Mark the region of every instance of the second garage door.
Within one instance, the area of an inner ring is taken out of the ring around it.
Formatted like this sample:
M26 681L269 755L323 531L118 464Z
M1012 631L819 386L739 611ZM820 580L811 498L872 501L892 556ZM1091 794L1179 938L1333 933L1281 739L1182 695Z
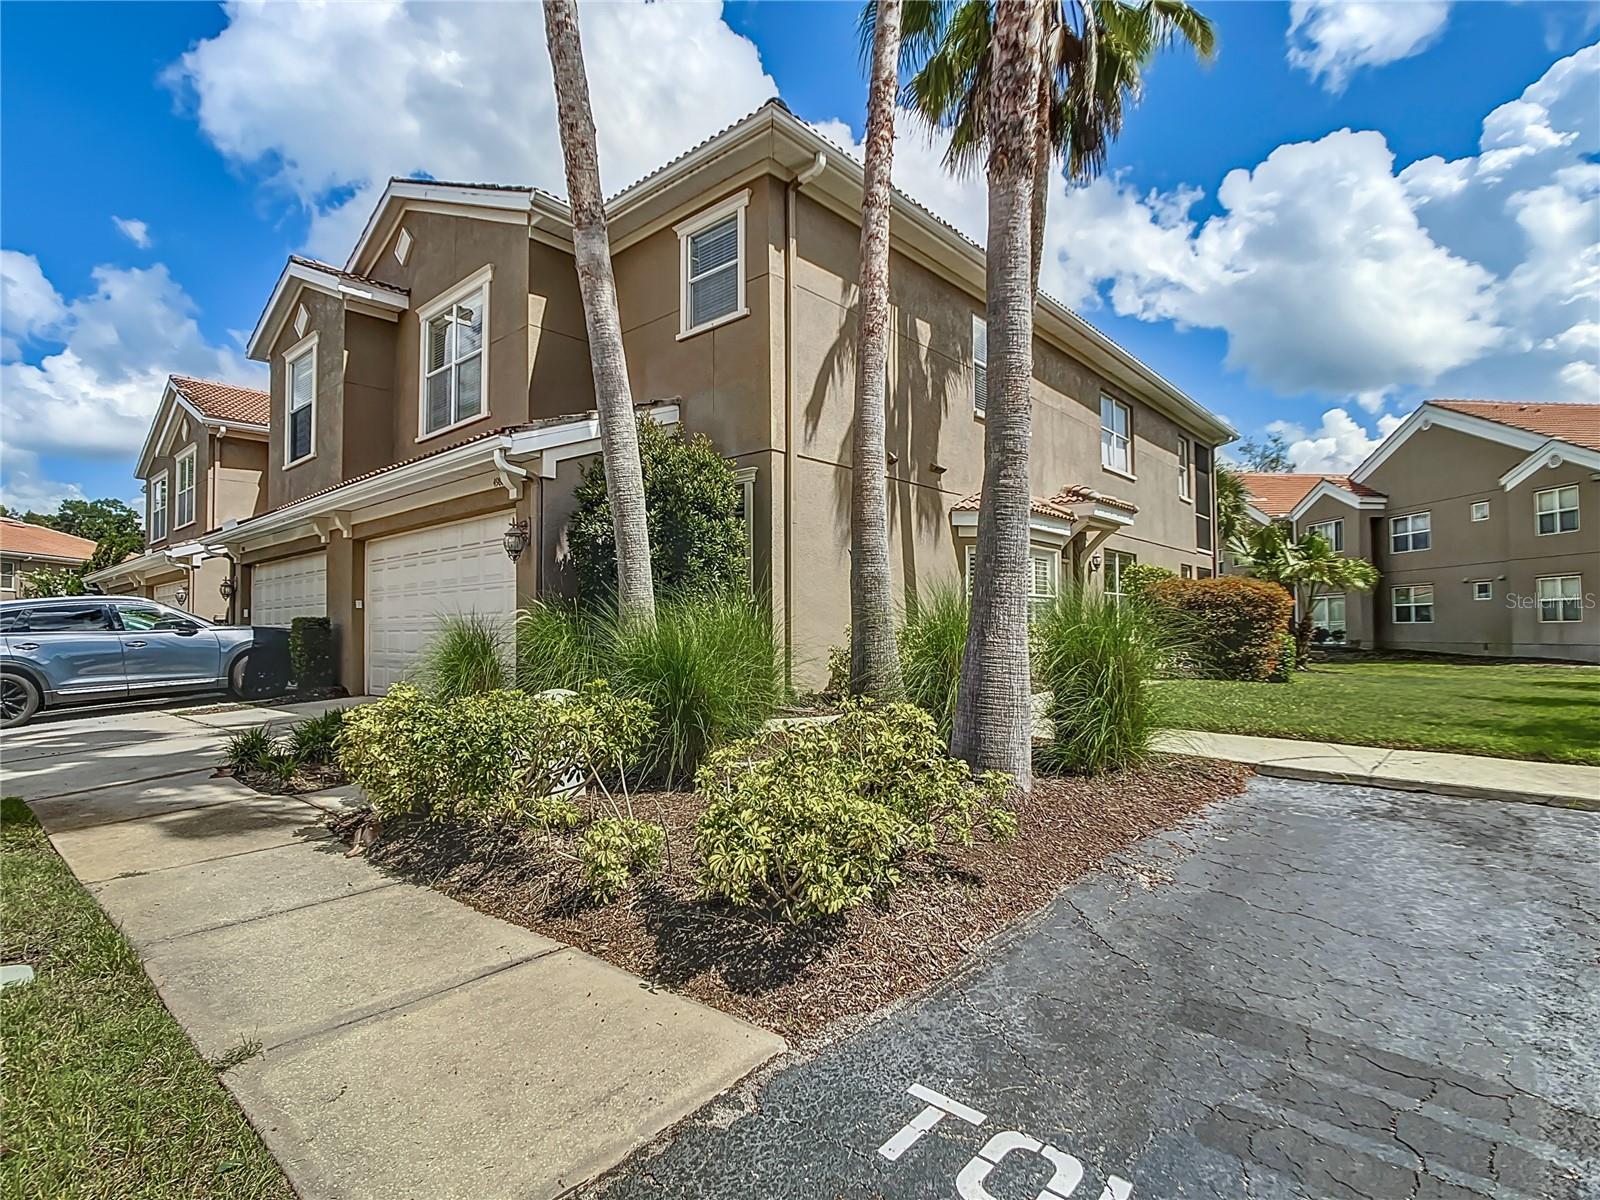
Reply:
M178 591L185 589L185 584L181 581L176 581L171 583L156 585L153 592L153 599L158 602L179 609L184 609L185 605L179 602L177 596Z
M296 616L326 616L326 556L319 553L255 565L252 570L250 622L254 625L288 626Z
M368 542L366 550L365 631L367 693L378 695L403 678L432 639L445 615L470 612L510 621L516 607L515 565L506 557L501 539L511 514L507 512Z

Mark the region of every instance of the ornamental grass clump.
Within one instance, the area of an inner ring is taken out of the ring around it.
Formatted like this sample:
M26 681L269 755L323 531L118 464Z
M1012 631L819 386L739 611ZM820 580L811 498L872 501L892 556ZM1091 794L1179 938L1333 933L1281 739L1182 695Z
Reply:
M699 771L697 785L707 804L695 827L700 885L705 895L745 906L769 908L791 922L831 915L863 903L900 883L902 865L943 845L968 845L979 825L997 839L1015 833L1015 816L1005 805L1010 779L993 772L974 777L967 765L948 756L931 716L911 704L847 701L836 720L775 731L713 751Z
M439 631L422 656L418 674L419 681L437 698L444 701L506 689L511 685L510 657L507 631L501 621L475 613L448 615L441 623Z
M905 699L932 715L941 738L948 742L953 725L962 662L968 630L971 603L962 587L954 582L930 587L907 601L904 622L898 636Z

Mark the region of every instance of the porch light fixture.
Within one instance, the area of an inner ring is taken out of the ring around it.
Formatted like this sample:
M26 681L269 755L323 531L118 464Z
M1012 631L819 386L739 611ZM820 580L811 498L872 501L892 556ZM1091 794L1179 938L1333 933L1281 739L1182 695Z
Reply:
M1091 556L1089 565L1091 572L1100 571L1103 561L1102 556L1098 551Z
M231 601L235 595L237 590L236 584L233 578L230 576L224 578L219 584L219 592L222 598L226 601Z
M527 520L512 519L502 537L502 544L508 558L515 564L526 549L530 539L530 526Z
M186 586L180 585L174 594L174 598L180 608L185 605L188 599L188 590Z

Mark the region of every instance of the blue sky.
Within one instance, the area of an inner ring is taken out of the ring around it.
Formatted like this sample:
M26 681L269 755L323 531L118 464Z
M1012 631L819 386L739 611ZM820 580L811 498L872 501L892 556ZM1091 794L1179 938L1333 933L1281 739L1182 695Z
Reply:
M1218 27L1220 54L1209 68L1176 51L1160 59L1100 182L1052 195L1045 286L1248 435L1281 430L1307 470L1346 467L1423 397L1433 395L1600 400L1600 58L1595 5L1202 3ZM542 30L535 6L268 5L8 3L0 20L0 233L5 269L0 486L6 503L50 503L66 494L137 496L131 466L167 371L259 381L240 348L289 252L342 259L387 174L415 172L561 187ZM622 185L774 94L840 142L860 137L864 97L852 4L759 3L588 7L584 27L608 187ZM938 146L903 121L896 180L962 229L982 234L982 186L941 177Z

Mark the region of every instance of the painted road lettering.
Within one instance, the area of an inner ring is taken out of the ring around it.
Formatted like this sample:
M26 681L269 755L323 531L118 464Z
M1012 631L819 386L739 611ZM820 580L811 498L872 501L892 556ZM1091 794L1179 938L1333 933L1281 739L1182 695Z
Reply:
M1009 1153L1020 1152L1038 1155L1051 1164L1054 1173L1036 1200L1068 1200L1084 1177L1084 1168L1079 1159L1017 1130L1004 1130L991 1136L978 1153L961 1168L955 1179L956 1194L963 1200L996 1200L984 1185L989 1175ZM895 1162L947 1116L953 1116L976 1128L984 1125L987 1115L916 1082L907 1087L910 1095L925 1102L925 1107L877 1150L889 1162ZM1112 1175L1098 1200L1131 1200L1132 1183Z

